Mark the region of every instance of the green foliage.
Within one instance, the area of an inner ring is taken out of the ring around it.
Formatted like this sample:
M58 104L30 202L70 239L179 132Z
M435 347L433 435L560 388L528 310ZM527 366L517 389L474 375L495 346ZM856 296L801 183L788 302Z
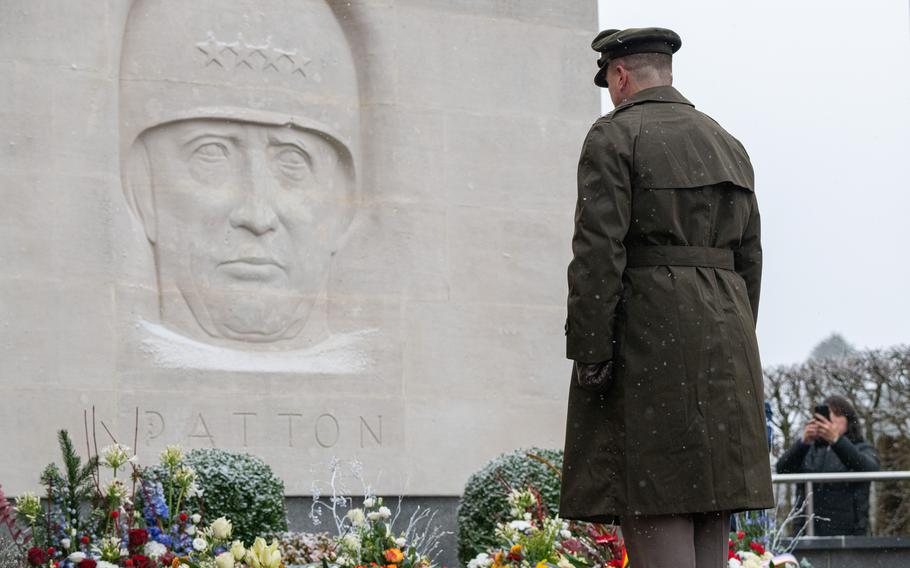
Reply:
M84 522L78 513L81 504L96 496L96 487L94 481L94 475L98 464L97 457L93 457L84 464L76 451L67 430L60 430L57 435L62 457L63 474L55 463L49 464L41 474L41 482L48 490L55 500L65 518L67 527L74 528L81 533L84 529Z
M508 520L510 510L508 495L511 489L522 489L531 486L540 492L544 504L553 515L558 512L560 485L559 473L550 466L528 455L530 454L541 457L557 468L562 467L563 451L532 448L518 450L500 455L470 477L466 485L457 513L459 551L459 558L462 564L466 564L478 554L486 551L497 543L494 532L497 523Z
M236 453L213 448L191 450L185 455L183 463L196 471L198 484L203 491L202 499L203 505L202 514L209 523L223 515L232 522L234 538L249 546L259 534L287 531L287 521L283 483L261 459L245 453ZM158 465L150 471L159 481L164 481L164 467Z

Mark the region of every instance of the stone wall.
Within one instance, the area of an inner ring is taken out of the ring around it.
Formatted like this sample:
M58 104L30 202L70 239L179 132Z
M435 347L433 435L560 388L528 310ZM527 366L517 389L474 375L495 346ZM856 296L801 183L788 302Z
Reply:
M0 394L6 405L0 416L0 478L9 494L36 488L39 469L56 455L54 430L67 427L84 447L83 410L96 408L98 445L109 443L101 421L123 442L132 446L137 415L139 455L146 464L167 444L220 447L259 454L285 479L289 495L304 495L324 480L330 459L359 460L376 491L389 495L458 495L469 474L499 452L527 445L562 446L569 369L563 355L565 280L574 205L574 170L583 134L598 114L599 96L591 82L594 59L588 45L596 29L596 2L478 0L213 0L186 2L155 0L9 0L0 7L0 198L4 204L0 238Z

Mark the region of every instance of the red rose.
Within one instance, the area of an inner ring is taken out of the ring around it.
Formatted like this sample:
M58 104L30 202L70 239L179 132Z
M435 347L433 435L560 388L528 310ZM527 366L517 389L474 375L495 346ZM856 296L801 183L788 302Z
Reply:
M740 541L741 540L745 537L745 533L742 531L738 531L737 533L737 537Z
M56 552L55 548L53 547L49 547L47 550L47 554L50 556L54 556Z
M111 512L110 515L113 519L117 519L119 516L119 511L115 510Z
M80 567L78 568L96 568L97 563L96 561L92 559L86 558L79 562L78 566Z
M134 554L129 560L135 568L151 568L151 560L146 556L138 554Z
M188 517L189 516L185 513L181 513L179 516L180 521L184 523L187 521Z
M755 553L759 555L763 555L765 553L765 549L764 548L760 543L756 542L751 542L750 547Z
M48 558L46 551L40 548L36 547L31 547L28 551L27 555L28 561L31 565L36 566L45 564L47 562Z
M130 548L136 548L145 545L149 539L149 535L147 530L143 529L132 529L128 531L128 543Z
M89 536L86 535L82 537L80 539L83 544L87 544L91 541L90 540Z

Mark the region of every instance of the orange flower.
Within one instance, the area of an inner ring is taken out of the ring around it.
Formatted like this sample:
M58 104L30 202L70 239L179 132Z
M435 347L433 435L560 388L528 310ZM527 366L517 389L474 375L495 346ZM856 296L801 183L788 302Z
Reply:
M384 551L384 556L387 561L393 564L399 563L405 558L401 550L397 548L392 548Z
M521 545L517 544L513 545L510 549L510 553L515 554L520 554L522 548Z

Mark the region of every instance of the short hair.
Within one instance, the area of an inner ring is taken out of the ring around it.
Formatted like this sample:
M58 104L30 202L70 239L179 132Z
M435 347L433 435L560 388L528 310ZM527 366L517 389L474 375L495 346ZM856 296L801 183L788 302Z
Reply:
M617 64L621 64L626 68L636 81L641 82L657 82L669 84L672 80L672 55L661 53L640 53L624 56L615 60Z

